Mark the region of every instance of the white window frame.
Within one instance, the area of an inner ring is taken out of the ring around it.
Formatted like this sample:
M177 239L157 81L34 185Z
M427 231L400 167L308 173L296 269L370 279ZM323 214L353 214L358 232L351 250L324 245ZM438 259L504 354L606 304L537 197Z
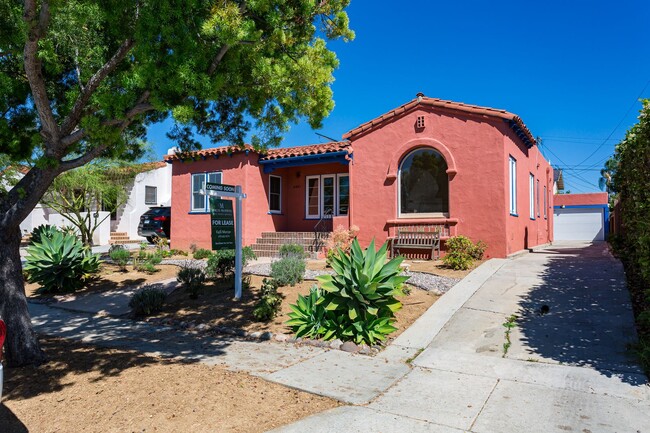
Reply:
M535 180L534 176L531 172L529 175L529 205L530 219L533 220L535 219Z
M145 189L144 200L145 205L157 205L157 187L155 186L145 185ZM154 200L152 201L148 201L147 198L147 190L149 189L153 189L154 191Z
M282 178L281 176L273 175L269 175L269 190L268 197L269 209L269 213L274 214L280 214L282 211ZM272 185L271 180L272 178L276 178L279 179L279 209L271 209L271 193L272 195L271 186Z
M196 207L194 203L194 180L195 176L202 176L203 178L201 185L201 189L205 191L206 182L206 178L210 178L212 176L218 176L217 183L223 183L223 173L220 171L213 172L192 173L190 179L190 193L191 197L190 204L190 213L205 213L210 211L209 204L209 200L207 195L205 196L204 205L203 207Z
M536 198L537 214L537 218L541 217L540 216L540 183L539 179L536 179Z
M335 202L336 210L336 215L340 215L345 216L349 215L350 205L350 191L349 174L337 174L336 183L336 198ZM348 209L346 213L341 213L340 206L340 179L348 177Z
M305 185L305 219L319 219L321 215L321 196L322 196L321 192L322 184L320 175L313 175L309 176L306 176ZM318 209L316 214L309 214L309 179L318 179L317 195L318 193Z
M514 216L518 216L517 211L517 162L515 158L509 155L509 175L510 209L510 214Z

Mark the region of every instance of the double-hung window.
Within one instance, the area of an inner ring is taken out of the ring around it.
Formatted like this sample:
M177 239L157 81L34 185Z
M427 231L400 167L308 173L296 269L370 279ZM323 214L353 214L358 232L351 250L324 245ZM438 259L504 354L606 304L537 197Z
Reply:
M191 175L191 187L192 191L191 198L191 212L209 212L209 201L204 193L205 193L205 189L206 181L210 183L222 183L222 172L213 172L211 173L196 173Z
M536 187L537 185L536 192L536 196L537 214L538 219L540 216L540 182L538 178L536 182L537 182Z
M157 203L157 187L153 186L145 186L145 204L148 205L156 205Z
M282 179L280 176L270 175L269 178L269 213L281 213L281 201L282 193L281 195Z
M529 208L530 212L530 217L531 219L535 219L535 179L533 174L531 173L529 177L529 198L530 204Z
M516 166L517 164L516 160L511 156L509 158L509 182L510 214L516 216L517 214L517 178L516 174L517 168Z

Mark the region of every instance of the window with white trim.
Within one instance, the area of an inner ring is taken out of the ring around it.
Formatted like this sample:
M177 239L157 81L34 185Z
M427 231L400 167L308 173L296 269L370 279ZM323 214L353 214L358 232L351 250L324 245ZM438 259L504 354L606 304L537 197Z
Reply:
M320 218L320 176L306 176L306 218Z
M511 156L509 158L509 190L510 214L517 216L517 188L516 163L517 165L516 159Z
M338 186L337 203L338 215L348 215L349 209L349 175L345 174L338 174L337 177Z
M157 187L151 186L145 186L145 204L148 205L156 205L157 203Z
M209 201L204 193L206 181L210 183L222 183L222 172L213 172L211 173L195 173L191 175L191 212L209 212Z
M536 182L537 182L536 187L537 185L536 192L536 198L537 214L538 219L540 216L540 183L538 178Z
M535 182L534 175L531 173L529 176L529 205L530 219L535 219L535 199L534 195L535 191Z
M544 208L543 212L545 220L547 217L547 188L548 187L544 186L544 201L543 199Z
M269 212L274 213L281 213L281 191L282 179L280 176L270 175L269 178Z

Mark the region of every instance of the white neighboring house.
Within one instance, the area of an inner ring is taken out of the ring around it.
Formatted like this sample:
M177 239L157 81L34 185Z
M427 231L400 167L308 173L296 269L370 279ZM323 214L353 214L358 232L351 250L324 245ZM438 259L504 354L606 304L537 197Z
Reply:
M129 188L129 197L126 203L118 209L115 215L111 216L110 227L110 232L124 233L132 240L144 241L146 238L138 236L138 226L140 222L140 217L152 207L171 206L171 191L172 169L172 165L164 162L150 163L154 167L148 171L140 173L136 176L133 183ZM171 148L169 152L175 152Z
M171 191L172 165L162 161L143 164L152 168L147 171L137 174L132 184L127 187L129 196L127 202L123 205L113 214L108 217L109 212L99 211L98 219L103 221L94 233L93 240L94 245L108 245L113 233L117 234L116 239L124 240L128 239L136 242L145 241L144 237L138 236L138 227L140 220L140 216L152 207L165 206L171 206ZM39 203L22 223L20 227L23 234L27 235L36 227L43 224L47 224L59 227L72 225L61 215ZM175 153L175 148L167 150L169 155Z

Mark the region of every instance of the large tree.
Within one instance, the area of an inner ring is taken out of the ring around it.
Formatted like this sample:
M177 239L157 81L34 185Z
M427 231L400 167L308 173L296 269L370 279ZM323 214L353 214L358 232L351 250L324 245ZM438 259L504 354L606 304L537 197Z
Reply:
M185 151L199 145L192 135L197 132L217 141L242 144L249 131L254 131L251 141L255 146L277 146L289 123L305 118L316 129L333 107L331 84L338 59L326 46L326 39L352 39L345 10L350 0L24 0L0 0L0 156L7 156L15 163L30 158L34 165L14 187L0 195L0 314L8 324L6 359L10 365L37 364L45 359L32 328L26 302L19 252L20 236L19 223L29 214L59 174L81 166L98 157L138 157L147 126L171 116L175 122L169 134Z

